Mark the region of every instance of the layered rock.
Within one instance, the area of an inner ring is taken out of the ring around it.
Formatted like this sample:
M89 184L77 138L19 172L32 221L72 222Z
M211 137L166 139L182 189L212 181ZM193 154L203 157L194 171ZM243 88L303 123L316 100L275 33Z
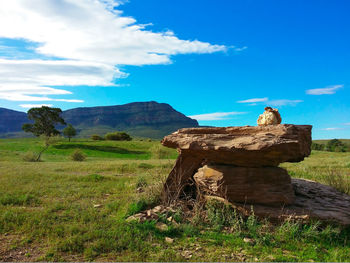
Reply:
M193 176L202 193L215 195L225 197L228 201L249 204L265 204L269 205L292 204L294 201L295 197L293 188L291 184L291 179L286 170L278 167L265 167L261 168L241 167L237 167L226 165L206 165L203 167L198 169L198 172Z
M164 146L178 149L180 153L175 165L167 179L164 188L164 195L170 201L182 196L197 195L211 199L221 200L230 204L243 215L250 215L253 211L256 216L273 220L294 219L308 220L312 219L338 223L344 225L350 225L350 196L340 193L331 187L307 180L297 179L291 179L286 170L276 167L283 162L296 162L301 161L311 153L311 126L305 125L262 125L257 127L193 128L182 129L164 138L162 142Z
M238 166L251 167L277 166L283 162L297 162L301 161L311 153L311 125L297 125L282 124L275 125L252 127L254 126L234 127L196 128L185 128L165 137L162 141L162 145L172 148L177 148L182 155L189 155L197 157L201 159L207 159L214 163L225 164L230 164Z
M311 150L311 126L305 125L271 125L255 127L247 126L242 127L202 128L188 128L182 129L164 138L162 144L168 147L177 148L180 154L173 169L166 180L164 193L166 198L171 200L184 194L184 188L191 183L194 175L198 170L206 164L223 164L230 165L231 172L223 173L223 181L228 182L241 178L250 177L251 188L248 188L248 183L244 184L237 181L242 189L240 196L232 194L230 200L242 202L244 200L254 203L258 199L254 192L258 192L258 189L262 187L261 183L254 184L258 178L267 182L272 174L274 178L275 186L270 185L270 190L278 188L277 185L281 186L286 191L284 196L276 194L270 194L270 201L268 201L269 195L265 201L276 204L288 204L292 202L293 196L293 192L288 174L284 171L267 167L276 167L282 162L288 161L293 162L300 161L310 154ZM232 189L232 184L224 186ZM245 167L250 169L242 169ZM240 188L236 188L236 192Z

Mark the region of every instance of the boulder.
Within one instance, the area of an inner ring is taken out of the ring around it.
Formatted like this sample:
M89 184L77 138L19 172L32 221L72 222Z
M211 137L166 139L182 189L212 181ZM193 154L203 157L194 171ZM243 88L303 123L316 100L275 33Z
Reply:
M220 164L230 164L238 166L251 167L277 166L283 162L297 162L301 161L311 153L311 125L300 125L280 124L278 125L259 126L229 127L197 128L185 128L165 137L162 141L162 145L172 148L177 148L181 154L185 155L194 156L197 158Z
M286 170L278 167L261 167L257 168L243 167L237 167L226 165L206 165L203 167L198 169L198 172L194 175L194 179L200 189L201 193L217 195L226 198L228 201L249 204L284 205L293 203L295 198L293 188L291 183L291 179Z

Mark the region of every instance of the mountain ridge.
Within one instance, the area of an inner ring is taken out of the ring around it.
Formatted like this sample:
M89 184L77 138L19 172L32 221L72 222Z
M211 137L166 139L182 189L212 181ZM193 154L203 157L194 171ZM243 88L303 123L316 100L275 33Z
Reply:
M107 106L85 107L79 107L63 111L62 116L66 122L71 124L77 129L79 137L88 137L92 134L96 134L103 135L107 132L122 130L128 132L133 136L155 138L160 138L181 128L190 127L199 127L198 122L177 111L168 104L164 103L159 103L155 101L147 102L133 102L128 104ZM4 108L0 108L0 137L18 137L18 133L22 134L21 129L22 124L28 122L26 113L12 110Z

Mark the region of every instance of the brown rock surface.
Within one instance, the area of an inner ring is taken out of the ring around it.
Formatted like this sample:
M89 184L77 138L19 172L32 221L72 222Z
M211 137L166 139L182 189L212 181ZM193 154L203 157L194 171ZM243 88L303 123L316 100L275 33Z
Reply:
M172 148L177 148L183 154L216 163L250 167L277 166L283 162L296 162L301 161L311 153L311 130L312 126L306 125L299 125L279 124L281 125L231 127L199 128L185 128L165 137L162 141L162 145Z
M249 204L260 204L275 205L292 204L294 201L294 191L291 183L291 179L286 170L278 167L261 167L257 168L241 167L237 167L226 165L206 165L203 167L193 176L202 193L207 193L225 197L228 201Z
M273 221L279 221L287 219L296 219L304 221L317 220L330 223L334 223L346 226L350 226L350 196L336 190L335 188L312 181L303 179L292 179L292 184L295 191L295 201L293 205L291 205L276 207L264 205L249 205L237 203L231 205L247 217L251 212L252 207L255 215L261 218L268 218ZM227 202L223 198L212 196L206 198L219 200L220 198L223 202Z

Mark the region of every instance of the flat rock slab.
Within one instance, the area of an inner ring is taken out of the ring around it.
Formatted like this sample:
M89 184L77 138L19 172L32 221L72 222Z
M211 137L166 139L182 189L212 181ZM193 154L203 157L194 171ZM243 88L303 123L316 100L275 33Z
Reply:
M254 214L260 218L268 218L273 221L281 221L289 218L293 219L297 219L305 221L314 220L318 220L329 223L334 223L346 226L350 226L350 196L336 190L335 188L312 181L303 179L292 179L292 184L295 191L295 204L281 207L275 207L263 205L253 205ZM250 215L252 206L236 203L234 203L234 207L243 214Z
M202 193L218 195L224 197L231 202L236 202L250 204L280 205L293 204L295 199L294 190L291 183L291 179L286 170L278 167L260 167L256 168L242 167L237 167L226 165L205 165L204 167L200 168L194 176L194 179Z
M283 162L297 162L301 161L311 153L311 132L312 126L308 125L300 125L280 124L278 125L256 126L230 127L196 128L185 128L165 137L161 142L164 146L172 148L177 148L182 154L194 156L199 159L203 159L208 160L214 163L251 167L276 166Z

